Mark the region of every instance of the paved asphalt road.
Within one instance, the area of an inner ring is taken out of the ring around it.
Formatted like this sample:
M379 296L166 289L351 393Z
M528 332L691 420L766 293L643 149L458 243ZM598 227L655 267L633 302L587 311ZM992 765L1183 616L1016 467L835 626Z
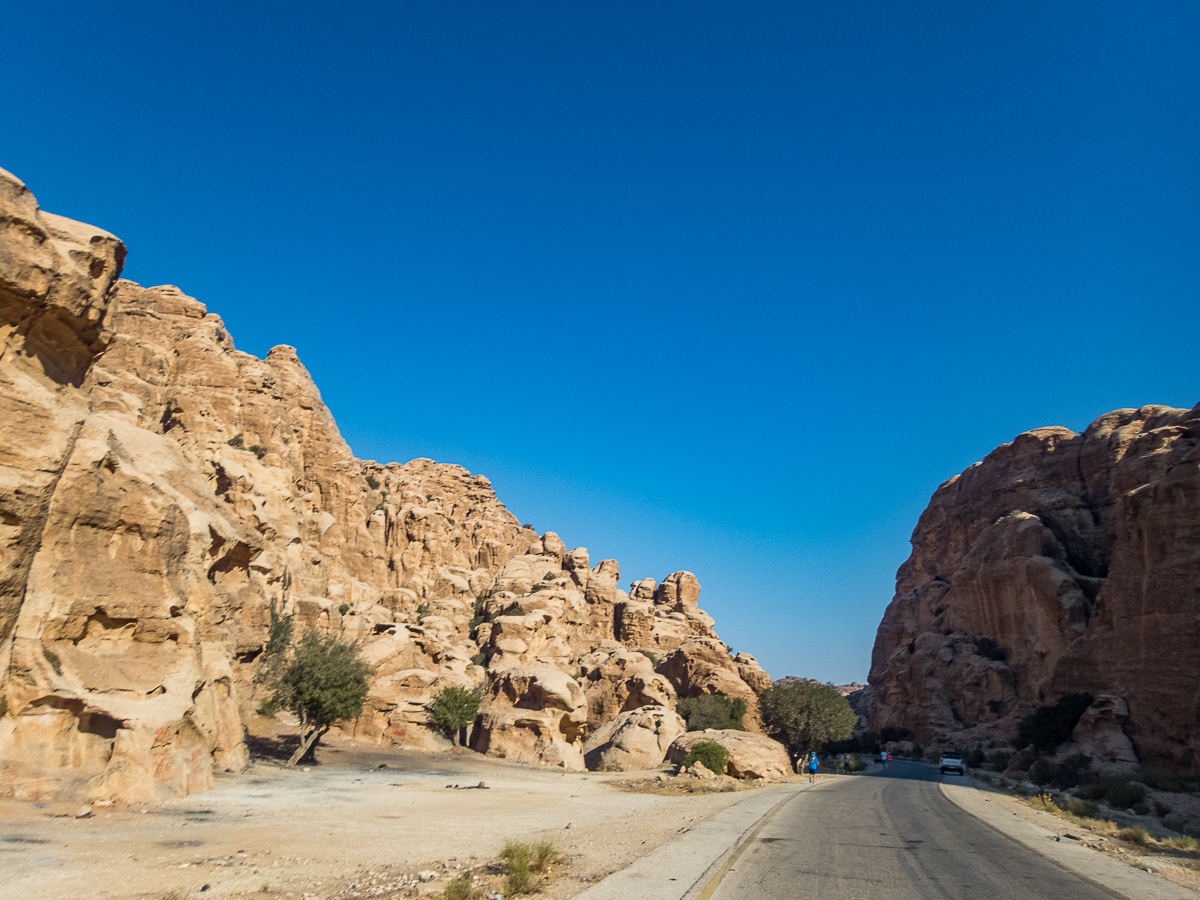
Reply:
M1030 897L1058 900L1107 900L1121 896L1066 870L1008 838L951 803L940 791L938 770L915 763L893 762L887 770L861 775L800 794L781 807L745 849L707 900L932 900L1023 900Z

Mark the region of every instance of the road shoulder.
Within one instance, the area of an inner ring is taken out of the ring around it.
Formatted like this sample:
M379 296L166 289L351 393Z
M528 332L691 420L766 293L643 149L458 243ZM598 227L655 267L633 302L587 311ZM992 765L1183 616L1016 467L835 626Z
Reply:
M659 847L623 870L614 873L595 886L576 896L575 900L627 900L633 896L643 900L682 900L699 896L709 882L741 847L750 833L777 808L797 794L816 786L805 783L786 785L749 796L744 800L708 818L677 838Z
M1049 816L1046 827L1024 820L1014 807L1016 801L1006 795L966 778L956 778L953 782L943 781L940 786L943 794L957 806L1021 844L1064 867L1130 900L1195 900L1196 895L1187 889L1108 857L1064 835L1075 834L1064 822Z

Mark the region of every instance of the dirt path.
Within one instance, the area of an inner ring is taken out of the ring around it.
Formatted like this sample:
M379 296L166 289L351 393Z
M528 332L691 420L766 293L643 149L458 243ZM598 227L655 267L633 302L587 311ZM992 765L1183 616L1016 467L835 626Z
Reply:
M143 811L94 809L92 818L76 819L77 803L42 806L0 799L0 895L6 900L182 898L203 893L205 900L252 895L294 898L399 897L416 895L413 879L419 870L437 871L439 879L424 886L423 894L438 890L460 870L494 858L507 838L550 840L566 855L542 896L565 900L747 794L743 792L673 797L619 790L619 782L631 776L564 772L484 758L468 751L432 754L359 748L349 741L337 741L320 751L321 764L302 772L259 761L243 774L219 776L214 790Z

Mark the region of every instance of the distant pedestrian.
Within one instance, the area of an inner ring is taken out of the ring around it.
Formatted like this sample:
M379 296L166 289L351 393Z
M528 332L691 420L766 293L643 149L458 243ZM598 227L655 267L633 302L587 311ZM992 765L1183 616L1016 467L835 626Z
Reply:
M818 770L819 762L818 757L815 751L810 750L805 760L804 768L806 769L809 775L809 783L814 783L816 774Z
M842 765L843 774L849 775L851 772L851 767L849 758L847 754L843 754Z

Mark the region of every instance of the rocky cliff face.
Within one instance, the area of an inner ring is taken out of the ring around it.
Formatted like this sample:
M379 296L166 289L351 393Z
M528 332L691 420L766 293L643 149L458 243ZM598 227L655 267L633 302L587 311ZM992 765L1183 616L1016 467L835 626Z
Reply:
M1200 411L1152 406L1114 411L1094 421L1082 435L1063 428L1042 428L1023 434L939 487L913 533L911 556L898 572L896 593L878 630L869 680L874 689L869 722L875 732L892 725L910 729L918 742L984 746L1011 739L1022 716L1071 692L1096 695L1098 707L1080 724L1094 730L1100 720L1112 734L1086 736L1088 745L1117 747L1099 762L1127 762L1130 745L1144 762L1200 767L1200 706L1194 684L1200 661Z
M353 638L376 669L366 712L346 729L364 739L428 748L449 745L425 724L424 703L445 684L483 685L486 699L473 740L479 750L512 757L581 767L585 737L621 713L721 686L752 695L767 679L750 656L703 662L723 675L677 685L637 650L666 658L694 638L717 644L712 620L696 606L701 586L687 571L619 590L616 560L591 565L585 549L568 550L552 532L539 536L504 509L484 477L428 460L383 465L354 458L292 347L276 347L262 360L236 350L220 319L173 286L145 288L119 278L126 248L106 232L42 212L22 182L0 169L0 729L0 791L24 797L76 794L98 799L142 800L205 789L215 768L238 769L248 758L243 736L272 604L300 625Z

